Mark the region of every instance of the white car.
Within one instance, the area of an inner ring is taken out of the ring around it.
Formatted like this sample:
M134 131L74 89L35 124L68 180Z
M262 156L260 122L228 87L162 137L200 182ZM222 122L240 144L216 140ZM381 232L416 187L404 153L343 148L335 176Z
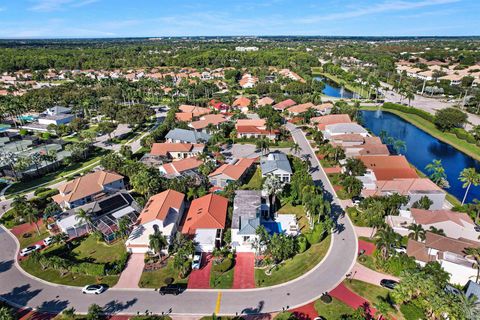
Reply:
M94 284L96 285L88 285L83 288L82 291L83 294L95 294L97 295L102 293L106 290L106 286L98 284Z
M201 265L201 253L197 253L199 252L195 253L192 262L192 268L193 270L197 270L200 269Z
M54 240L54 237L52 236L50 236L48 237L43 240L43 244L46 246L48 246L52 244Z
M42 246L38 244L36 245L29 246L21 250L20 253L21 256L24 257L32 253L33 252L40 250L42 247Z
M397 247L393 249L398 253L406 254L407 252L406 248L404 247Z

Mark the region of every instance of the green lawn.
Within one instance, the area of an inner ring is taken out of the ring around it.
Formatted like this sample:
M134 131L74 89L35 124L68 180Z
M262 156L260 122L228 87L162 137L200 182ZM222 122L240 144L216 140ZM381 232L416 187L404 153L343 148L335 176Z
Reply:
M353 279L354 280L347 280L343 282L345 286L351 290L369 301L372 305L372 307L382 301L390 301L390 290L382 287L371 284L361 281ZM392 305L390 314L394 316L397 319L403 319L403 317Z
M50 235L49 233L44 226L39 226L40 234L37 233L36 229L30 232L31 236L27 237L22 236L21 234L18 238L20 245L21 248L24 248L37 242L46 238Z
M2 224L9 229L10 229L17 225L17 223L13 214L13 209L9 209L11 210L6 211L0 219L0 224Z
M264 270L260 269L255 269L255 279L257 287L266 287L286 282L296 278L304 274L313 268L324 258L330 245L331 236L329 236L319 243L313 245L306 251L284 262L276 269L272 271L271 275L266 275Z
M278 211L279 214L295 214L298 220L297 221L299 227L302 233L308 233L310 230L310 225L304 209L303 206L299 205L300 206L294 206L289 202L280 208Z
M62 178L70 175L77 171L81 173L89 170L96 166L103 156L108 152L104 150L94 152L88 161L78 163L74 163L57 171L46 174L38 178L14 183L6 192L6 196L11 196L16 193L27 191L36 187L42 184L52 184L56 182L60 182Z
M90 236L84 239L80 244L72 250L73 253L78 260L88 260L92 259L98 263L106 263L114 261L119 260L126 249L123 241L119 240L114 243L109 245L104 242L98 242L94 236Z
M37 277L49 282L66 285L75 286L84 286L89 284L100 283L106 284L111 287L115 285L118 281L119 277L118 275L112 276L106 276L99 278L92 276L85 275L81 274L77 274L69 273L63 276L61 274L59 271L51 269L42 270L38 264L33 263L30 259L21 260L20 264L23 269L30 274Z
M480 161L480 147L458 138L453 133L443 132L436 128L435 124L424 119L417 115L405 113L397 110L385 109L381 110L392 113L398 116L414 125L433 136L442 141L451 145L460 151L465 153L475 159ZM378 110L378 107L368 107L362 106L361 108L364 110Z
M233 283L234 267L231 268L231 269L223 273L215 272L212 267L210 278L210 286L211 288L222 289L229 289L232 287Z
M172 278L175 280L174 283L186 284L188 281L188 277L184 279L180 278L178 271L174 269L173 264L173 258L169 258L166 267L153 271L143 271L139 284L140 288L159 288L166 285L164 280L168 278Z
M315 308L319 315L323 317L327 320L338 320L342 319L342 314L349 314L355 311L351 307L339 300L335 298L333 298L332 302L328 304L324 303L319 298L315 303Z
M258 166L248 182L241 187L242 190L261 190L262 188L262 182L263 180L261 174L261 170Z
M70 242L69 247L65 244L60 244L52 245L42 252L44 254L55 255L71 261L74 263L78 262L105 263L114 262L119 259L126 249L122 241L119 241L111 245L108 245L102 242L98 242L93 235L88 237L75 239ZM119 276L117 275L99 277L73 273L70 272L63 276L59 271L50 268L43 270L39 264L33 263L31 259L26 259L20 262L23 269L29 273L44 280L55 283L76 286L82 286L93 283L104 283L110 286L114 285L118 280Z

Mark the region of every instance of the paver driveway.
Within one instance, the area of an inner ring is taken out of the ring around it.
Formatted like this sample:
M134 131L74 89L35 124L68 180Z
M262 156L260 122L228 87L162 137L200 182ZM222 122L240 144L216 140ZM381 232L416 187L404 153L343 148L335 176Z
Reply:
M236 256L234 269L233 288L236 289L255 288L254 264L255 258L254 253L243 252L245 253L237 253Z
M203 253L202 256L202 267L197 270L193 270L190 275L188 282L188 289L206 289L210 288L210 274L213 260L211 254L207 254Z
M118 282L115 287L118 288L138 288L138 284L140 280L145 264L144 259L144 254L138 253L133 253L130 257L126 267L122 273Z

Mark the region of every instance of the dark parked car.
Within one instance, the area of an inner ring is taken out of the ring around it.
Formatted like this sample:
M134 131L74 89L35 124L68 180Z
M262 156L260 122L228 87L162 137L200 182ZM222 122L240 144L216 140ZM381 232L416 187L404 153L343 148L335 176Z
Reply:
M393 290L398 283L397 281L389 279L382 279L380 282L380 284L381 286L386 288L391 289Z
M183 292L184 291L184 287L180 285L176 284L172 284L170 285L161 287L159 291L159 292L161 295L170 294L177 295Z

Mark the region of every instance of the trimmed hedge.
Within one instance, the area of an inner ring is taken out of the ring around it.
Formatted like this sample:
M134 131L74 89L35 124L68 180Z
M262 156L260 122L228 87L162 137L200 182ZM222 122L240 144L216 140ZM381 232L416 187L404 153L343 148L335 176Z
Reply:
M452 131L456 136L456 137L460 139L465 140L470 143L474 144L478 143L477 142L474 136L462 128L453 128Z
M435 119L435 116L423 110L418 109L401 105L388 102L387 102L383 104L382 108L393 110L396 110L405 113L413 114L417 115L426 120L433 123Z
M34 191L34 195L36 196L41 193L52 190L51 188L44 187L40 187L38 188Z

